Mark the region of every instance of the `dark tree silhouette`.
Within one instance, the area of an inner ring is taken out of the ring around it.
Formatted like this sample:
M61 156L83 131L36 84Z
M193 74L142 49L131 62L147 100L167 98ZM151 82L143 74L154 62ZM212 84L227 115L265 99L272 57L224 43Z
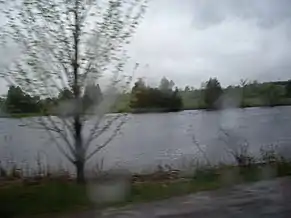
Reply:
M182 104L182 99L177 88L173 92L172 87L174 83L173 81L169 81L165 78L162 78L161 84L159 88L153 88L145 85L144 81L140 79L137 81L132 89L130 107L136 111L149 111L153 110L164 111L177 111L181 109L183 105Z
M285 88L285 92L287 97L291 98L291 81L290 79L287 83L286 87Z
M40 99L38 96L34 97L32 97L28 94L24 93L20 87L18 86L10 86L8 91L7 93L7 97L5 103L5 107L7 112L10 113L36 113L40 111L40 106L39 101L40 103Z
M218 101L220 97L223 92L223 91L219 82L217 79L218 78L210 78L206 83L205 87L204 98L205 103L208 108L212 109L216 109L219 107L219 103Z

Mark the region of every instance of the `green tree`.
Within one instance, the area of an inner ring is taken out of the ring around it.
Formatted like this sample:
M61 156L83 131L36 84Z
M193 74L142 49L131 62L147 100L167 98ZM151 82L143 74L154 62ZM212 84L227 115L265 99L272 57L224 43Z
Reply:
M273 84L271 83L267 83L262 85L261 94L262 99L263 99L265 104L269 106L274 106L280 103L280 101L284 94L284 89L282 86Z
M190 92L191 91L189 86L185 86L184 91L185 92Z
M178 88L176 87L172 95L171 104L171 109L174 110L180 110L183 106L182 98L181 98Z
M39 107L39 97L32 97L29 95L23 92L21 88L18 86L10 86L7 93L7 97L5 103L5 107L7 112L12 113L34 113L39 112L40 108Z
M65 89L61 90L58 96L58 100L60 101L73 99L74 97L74 95L72 91L67 88L63 88Z
M170 81L165 77L163 77L160 82L159 89L163 91L172 91L173 88L175 84L171 79Z
M285 90L286 96L289 98L291 98L291 80L289 80L286 85Z
M103 97L99 84L95 85L96 84L91 84L87 86L86 87L84 92L83 101L83 109L85 110L94 109L94 107L99 105L103 99Z
M58 1L50 0L12 0L8 1L0 1L0 9L6 22L1 32L2 46L11 41L18 47L20 55L1 75L19 86L22 90L34 96L38 95L43 98L54 97L62 90L67 87L73 92L73 99L70 106L73 110L72 120L68 121L60 114L56 117L39 118L39 123L47 132L65 157L75 166L78 182L85 182L84 168L86 161L108 144L117 133L122 123L115 125L116 129L103 144L98 144L95 140L108 128L104 127L104 131L100 130L100 119L88 130L89 134L84 135L84 127L87 115L82 112L82 94L88 81L95 83L104 75L110 80L110 88L121 84L120 80L127 58L126 49L145 11L146 5L146 0L112 0L103 2L99 4L99 0L62 0ZM109 109L115 99L110 97L100 107L98 117L102 118ZM120 119L112 118L112 122L106 122L108 126ZM63 140L62 144L55 138L55 133ZM89 153L89 148L92 144L97 146ZM59 126L66 126L67 134ZM109 93L114 89L109 88Z
M208 108L213 109L218 108L219 104L219 102L218 101L223 92L223 91L219 82L217 79L218 78L211 78L206 82L205 86L204 95L204 99L205 103Z
M165 86L158 88L147 87L143 81L144 80L141 80L137 81L132 89L131 97L131 108L140 110L144 110L161 109L165 111L176 111L181 109L182 107L182 100L177 87L173 92L169 87L173 82L174 81L167 83L165 78L163 84L165 84Z
M133 108L146 108L148 104L148 88L147 88L145 83L143 79L141 78L139 78L137 82L136 81L133 87L131 92L131 96L130 107Z

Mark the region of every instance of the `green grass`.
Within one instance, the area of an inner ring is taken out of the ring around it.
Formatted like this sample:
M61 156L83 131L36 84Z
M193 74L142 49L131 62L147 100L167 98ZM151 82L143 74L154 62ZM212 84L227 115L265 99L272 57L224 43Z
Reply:
M48 213L52 213L72 210L84 208L88 207L90 204L90 202L86 196L86 191L84 186L80 186L72 182L48 181L50 182L45 182L35 185L27 185L20 183L13 183L0 187L0 217L2 218L19 215L23 216L30 215Z
M131 192L127 199L127 202L140 202L158 200L186 194L193 193L200 191L210 190L217 189L221 187L243 183L253 182L265 179L261 177L261 170L262 170L260 166L250 166L239 168L235 166L220 166L222 167L197 170L192 178L166 182L146 182L138 184L133 184ZM274 166L276 171L275 177L286 176L291 175L291 163L280 163ZM221 173L226 170L231 170L238 173L234 177L231 183L225 183L222 177L225 176Z
M50 180L41 182L38 184L28 184L20 182L9 182L5 184L0 183L0 218L19 216L27 216L41 214L51 214L76 211L92 208L96 206L100 207L115 206L122 206L130 203L145 202L170 198L170 197L183 195L200 191L217 189L221 187L224 187L241 183L252 182L264 179L260 176L262 169L259 165L246 166L248 167L223 166L199 169L194 172L192 176L186 178L155 181L136 182L131 184L131 190L124 201L101 205L93 205L90 201L87 194L86 186L82 185L78 185L72 181ZM276 171L275 177L291 175L291 164L288 162L280 162L272 165ZM233 180L228 184L223 180L225 171L230 171L234 173Z
M1 118L18 118L16 119L21 118L32 117L45 116L45 115L40 114L42 113L9 113L11 114L6 113L8 114L3 114L2 113Z
M131 193L127 199L127 202L144 202L156 200L164 199L172 197L191 193L204 190L210 190L215 189L219 187L219 183L216 181L208 181L202 182L191 180L186 180L182 181L175 181L167 183L161 183L147 182L139 184L133 185Z

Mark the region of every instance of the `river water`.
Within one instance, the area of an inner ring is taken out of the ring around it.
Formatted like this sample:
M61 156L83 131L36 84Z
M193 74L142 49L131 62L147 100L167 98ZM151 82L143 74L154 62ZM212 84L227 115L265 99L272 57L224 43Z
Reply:
M272 108L260 108L230 109L219 111L206 111L200 110L184 111L176 113L144 114L129 115L129 119L122 128L122 132L106 147L88 162L90 167L100 163L103 158L103 169L126 167L131 170L139 170L148 169L159 164L171 164L184 165L188 162L196 158L203 159L205 157L212 162L224 162L233 161L228 151L235 149L242 144L249 143L249 152L257 156L261 147L272 144L279 146L285 155L289 152L289 144L291 147L291 107L274 107ZM24 121L28 121L32 118L18 119L5 119L0 120L0 156L1 164L7 164L15 161L18 165L31 167L36 165L40 160L45 165L53 167L59 167L70 168L71 166L60 153L45 131L41 129L36 129L21 125Z

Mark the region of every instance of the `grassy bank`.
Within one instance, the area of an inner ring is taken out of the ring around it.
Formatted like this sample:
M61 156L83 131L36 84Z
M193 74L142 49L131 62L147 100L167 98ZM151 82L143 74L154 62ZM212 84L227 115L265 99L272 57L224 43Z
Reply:
M291 163L284 161L260 164L253 164L245 166L229 166L223 165L200 168L186 175L178 170L166 169L160 169L154 173L146 174L132 174L129 181L130 188L126 195L122 201L107 203L100 205L93 204L88 195L88 186L84 185L77 185L69 176L55 177L38 177L29 179L8 177L9 179L3 178L0 183L0 218L20 216L20 217L41 214L52 214L64 212L69 212L93 208L97 206L102 207L157 200L205 190L210 190L241 183L261 180L275 177L291 175Z
M262 164L256 164L242 167L222 165L213 167L208 167L195 170L191 176L179 176L174 179L161 179L161 181L155 181L149 180L132 184L131 192L127 199L127 202L140 202L156 200L192 193L200 191L211 190L223 187L226 187L238 184L262 180L291 175L291 162L280 162L282 163Z
M85 193L85 187L76 184L72 182L64 181L43 181L40 183L30 184L26 184L19 181L14 181L0 187L0 217L3 218L7 217L24 216L39 214L52 213L67 211L79 210L87 208L90 206L90 202Z

